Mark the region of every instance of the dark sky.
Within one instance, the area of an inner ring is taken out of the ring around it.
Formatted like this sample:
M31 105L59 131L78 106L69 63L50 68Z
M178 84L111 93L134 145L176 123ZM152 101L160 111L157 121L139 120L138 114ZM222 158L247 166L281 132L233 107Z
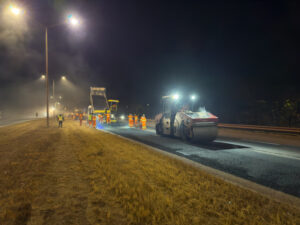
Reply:
M26 9L26 14L31 16L26 20L27 28L22 34L20 46L13 44L13 50L1 37L8 28L1 24L0 29L0 86L2 91L0 101L4 102L4 88L6 96L11 86L27 84L44 72L43 31L35 21L46 24L58 23L63 20L67 12L75 12L83 18L84 22L77 31L63 26L49 29L49 77L57 79L63 73L67 74L76 87L81 87L80 95L72 94L73 100L80 106L88 105L89 86L104 86L108 88L109 97L119 98L124 105L143 104L149 103L154 106L160 100L160 96L178 90L185 95L196 93L202 103L218 113L224 107L237 107L246 101L263 99L270 101L287 98L299 97L300 22L299 5L296 1L158 1L105 0L72 1L29 0L20 2ZM21 53L16 56L11 51L18 52L21 47ZM15 41L20 44L20 38ZM13 61L13 65L8 65Z

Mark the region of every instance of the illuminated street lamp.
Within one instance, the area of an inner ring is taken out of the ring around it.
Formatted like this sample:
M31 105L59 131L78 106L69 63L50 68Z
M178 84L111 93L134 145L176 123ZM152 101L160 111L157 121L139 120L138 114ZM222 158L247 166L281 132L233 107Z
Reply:
M52 95L54 99L55 95L55 82L53 78L52 90L53 94L52 92L53 95ZM61 80L66 81L67 80L66 76L61 76ZM60 97L61 99L61 96Z
M41 75L41 79L40 77L41 80L45 80L46 76L45 75Z
M21 9L15 6L11 5L10 4L9 8L12 14L16 15L17 16L21 13Z
M190 98L192 102L192 111L194 111L194 103L197 97L195 96L197 95L191 95Z
M67 20L69 24L75 27L78 27L76 26L80 25L80 20L72 15L71 13L69 16L68 14L68 19Z
M48 27L51 28L64 24L66 23L59 23L61 24L57 24L49 26L44 26L45 32L45 69L46 75L45 73L46 87L46 115L47 120L46 124L48 128L49 126L49 87L48 68ZM72 15L71 13L68 17L68 22L73 26L77 26L80 24L80 20ZM10 5L9 8L11 13L17 16L23 12L21 9L12 5ZM53 83L53 98L55 97L54 94L54 80ZM66 80L65 76L64 75L61 79Z
M178 100L180 96L178 95L180 94L174 94L172 97L173 100Z

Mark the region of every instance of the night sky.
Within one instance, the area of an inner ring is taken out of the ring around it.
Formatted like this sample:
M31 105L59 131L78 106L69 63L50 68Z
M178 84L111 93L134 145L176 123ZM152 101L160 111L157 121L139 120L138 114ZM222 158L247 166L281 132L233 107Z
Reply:
M139 104L149 104L157 109L161 96L177 90L184 95L197 94L199 103L218 115L222 115L224 107L237 111L249 101L258 100L272 101L300 97L299 67L300 51L300 24L299 3L295 1L227 1L178 1L146 1L114 0L64 1L28 0L19 2L26 10L26 28L14 41L8 42L4 35L8 29L13 33L16 29L0 24L0 84L1 104L6 105L7 99L14 98L10 94L14 88L31 85L31 81L38 78L44 71L44 33L36 21L45 24L54 24L62 21L68 12L74 12L84 19L83 25L75 30L65 26L56 27L49 30L49 79L58 79L61 74L67 74L71 82L81 90L66 94L67 98L79 107L86 107L88 103L89 86L107 86L109 97L120 99L122 105L132 107Z

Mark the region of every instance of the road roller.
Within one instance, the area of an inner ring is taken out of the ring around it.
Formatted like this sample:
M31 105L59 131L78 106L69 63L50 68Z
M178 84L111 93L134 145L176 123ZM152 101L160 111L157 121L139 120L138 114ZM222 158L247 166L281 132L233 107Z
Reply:
M197 111L193 111L193 98L190 100L179 99L181 98L177 95L173 95L169 96L162 96L163 109L161 114L156 115L155 120L155 124L156 134L161 135L165 135L169 136L178 137L185 141L198 142L205 143L214 141L216 139L218 131L217 125L218 123L218 117L207 111L203 108L199 108Z

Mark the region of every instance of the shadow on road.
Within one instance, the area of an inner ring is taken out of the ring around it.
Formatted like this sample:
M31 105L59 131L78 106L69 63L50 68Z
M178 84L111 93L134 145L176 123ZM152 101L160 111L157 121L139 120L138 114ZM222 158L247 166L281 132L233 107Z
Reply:
M220 142L213 142L209 143L190 143L190 145L197 147L205 148L205 149L217 151L221 150L238 149L249 148L246 146L238 145L226 143Z

